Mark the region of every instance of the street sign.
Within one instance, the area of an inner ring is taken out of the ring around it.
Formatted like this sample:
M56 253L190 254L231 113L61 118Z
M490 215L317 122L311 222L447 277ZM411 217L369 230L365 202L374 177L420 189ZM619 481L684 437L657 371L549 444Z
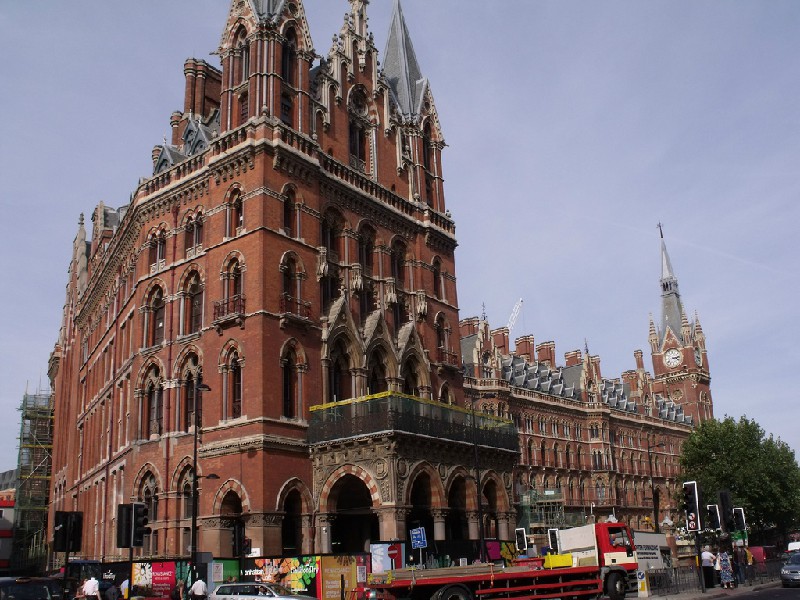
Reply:
M427 544L426 535L424 527L421 527L410 530L412 546L413 549L422 548L426 548Z

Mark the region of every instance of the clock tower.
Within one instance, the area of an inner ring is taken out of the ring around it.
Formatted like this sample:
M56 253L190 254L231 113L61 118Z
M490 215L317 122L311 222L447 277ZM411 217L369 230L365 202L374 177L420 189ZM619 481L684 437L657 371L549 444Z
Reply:
M685 414L692 415L695 424L713 417L713 405L710 393L710 375L704 335L697 313L691 323L687 318L680 295L679 288L666 247L662 228L659 223L661 243L661 277L660 281L662 300L661 319L658 326L650 319L649 333L654 377L653 388L654 396L669 400L682 407Z

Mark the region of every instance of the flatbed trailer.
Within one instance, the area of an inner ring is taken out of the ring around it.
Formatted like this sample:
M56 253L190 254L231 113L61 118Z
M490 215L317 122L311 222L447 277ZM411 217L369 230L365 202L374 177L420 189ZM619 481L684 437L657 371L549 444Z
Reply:
M565 536L565 544L574 546L576 566L572 565L572 553L568 553L569 566L547 568L524 558L514 565L505 567L489 563L481 563L467 566L427 569L401 569L370 575L368 582L368 597L377 600L541 600L553 599L572 600L593 599L606 595L612 600L624 600L626 593L637 591L637 569L630 534L624 525L616 524L612 527L600 524L586 526L583 532L571 531L569 536ZM616 545L612 540L625 540Z

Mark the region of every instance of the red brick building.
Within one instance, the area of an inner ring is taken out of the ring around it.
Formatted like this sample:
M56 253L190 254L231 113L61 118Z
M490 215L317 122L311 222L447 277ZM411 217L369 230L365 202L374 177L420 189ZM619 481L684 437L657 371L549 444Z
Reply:
M675 325L673 313L686 320L678 302L666 327L650 328L655 374L646 373L639 352L636 369L616 381L602 378L597 357L568 352L564 368L556 367L554 343L521 338L510 353L508 336L473 318L459 324L455 263L455 228L445 201L441 156L444 140L430 86L423 76L398 2L395 6L385 50L380 56L366 25L366 0L350 0L346 21L323 60L317 61L302 0L233 0L218 51L221 69L199 59L186 60L184 110L171 114L172 141L153 149L153 175L141 181L128 204L117 209L98 204L91 218L91 233L81 217L70 264L62 327L49 365L56 420L50 511L83 511L83 557L112 559L123 556L115 543L117 504L140 500L148 505L152 530L139 554L154 557L189 557L193 511L192 482L199 475L199 551L234 557L234 532L242 530L262 555L364 550L371 541L408 539L411 527L425 526L430 541L463 549L483 536L512 540L521 489L570 489L569 505L576 510L611 509L635 502L628 514L641 520L648 512L642 488L654 472L666 495L675 483L678 446L692 428L686 416L709 417L708 370L699 323ZM643 448L655 449L654 471L642 466ZM675 347L682 358L676 367L660 359ZM677 290L677 281L664 279L665 302ZM702 361L692 368L696 348Z
M195 58L185 62L185 108L171 116L172 141L153 150L154 175L141 181L127 206L115 210L100 204L91 217L91 242L82 217L74 245L62 328L50 365L58 424L53 459L52 509L84 512L83 556L115 557L115 507L137 499L148 504L152 531L141 552L148 556L188 556L191 535L194 422L199 421L199 550L233 557L233 533L239 526L263 554L364 550L370 540L406 539L408 528L423 523L433 539L478 539L477 488L463 457L472 455L459 358L454 225L445 203L441 157L444 141L430 87L416 60L399 3L395 7L382 64L366 23L366 0L351 0L344 24L325 58L317 64L302 1L233 0L219 50L221 70ZM517 457L516 438L509 424L483 416L477 424L501 441L482 451L482 490L493 498L487 510L505 539L513 522L510 470Z
M588 349L565 352L563 365L558 363L554 341L536 343L532 334L517 338L511 351L508 326L492 330L485 319L474 318L461 321L461 340L467 398L479 404L482 412L513 420L519 433L520 459L514 470L515 499L534 512L549 513L548 519L531 521L535 530L565 524L582 524L588 515L615 516L637 529L648 530L656 519L659 525L676 522L683 517L677 509L681 486L679 463L682 445L696 424L713 417L708 359L703 331L698 317L688 321L663 237L661 241L661 317L658 326L650 319L649 337L652 373L645 368L643 351L634 351L635 368L614 379L602 376L599 356L591 355Z

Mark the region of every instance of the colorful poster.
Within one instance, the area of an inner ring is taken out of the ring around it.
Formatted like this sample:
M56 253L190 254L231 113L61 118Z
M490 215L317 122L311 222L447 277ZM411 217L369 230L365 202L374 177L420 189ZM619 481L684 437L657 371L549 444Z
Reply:
M354 593L358 586L357 575L357 558L353 556L339 555L341 556L322 556L320 560L322 577L318 600L339 600L354 597Z
M174 562L157 562L152 564L152 584L151 593L147 595L150 597L168 599L171 591L176 583L176 571Z
M246 580L278 583L290 589L292 592L316 596L316 580L319 569L319 556L302 556L297 558L249 559L245 561L246 567L243 574Z

